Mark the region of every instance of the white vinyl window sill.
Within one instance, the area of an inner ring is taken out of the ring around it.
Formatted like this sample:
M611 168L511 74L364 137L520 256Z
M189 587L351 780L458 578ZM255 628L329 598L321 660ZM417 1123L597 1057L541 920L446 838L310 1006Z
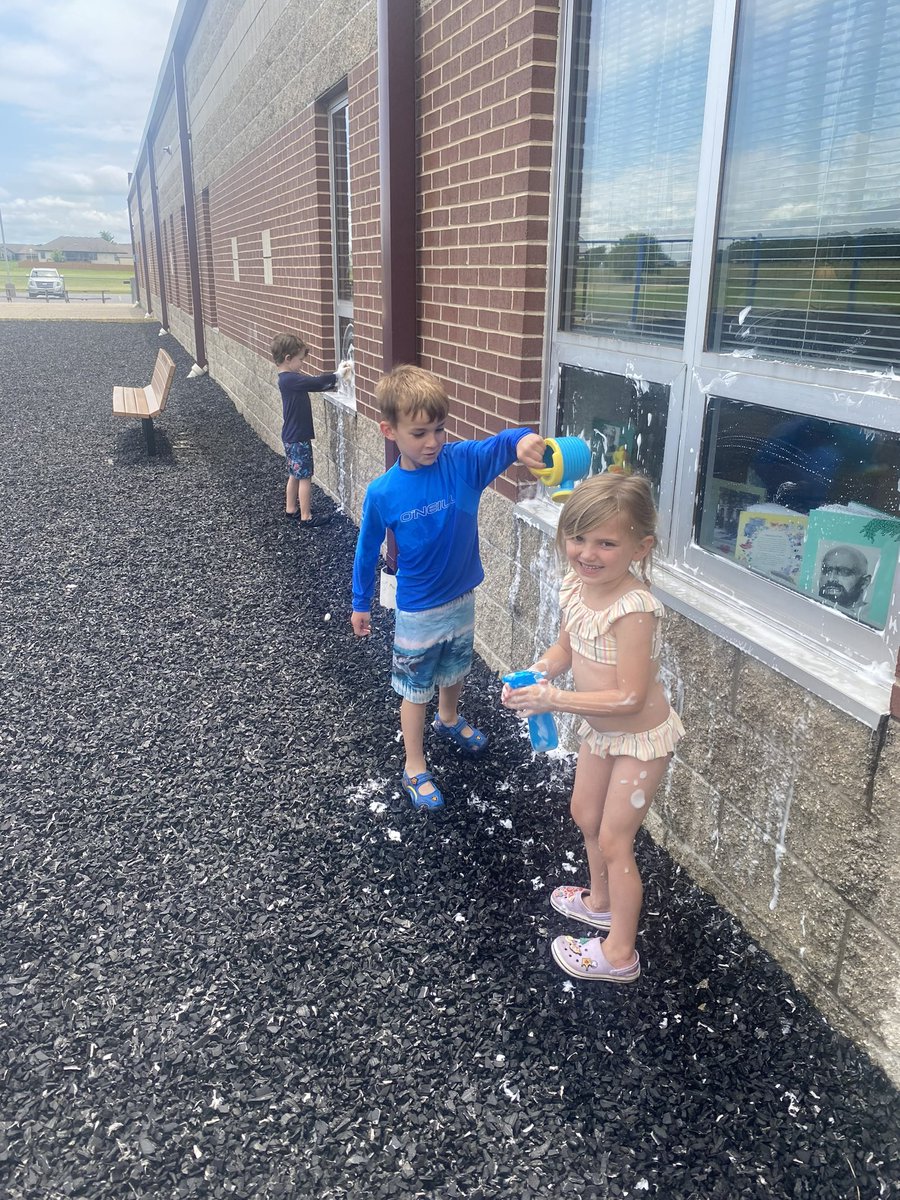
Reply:
M350 411L357 412L357 406L355 388L345 392L343 390L325 391L321 393L324 399L328 400L335 405L346 409Z

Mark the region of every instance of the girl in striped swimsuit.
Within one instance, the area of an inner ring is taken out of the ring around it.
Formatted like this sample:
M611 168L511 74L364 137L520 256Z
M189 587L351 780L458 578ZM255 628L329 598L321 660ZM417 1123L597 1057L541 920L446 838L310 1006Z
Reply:
M650 592L648 571L656 538L656 511L647 479L608 473L589 478L575 488L560 514L556 545L569 566L561 588L562 623L558 641L530 668L546 677L533 687L503 690L503 703L523 713L566 712L582 716L578 731L581 741L570 810L584 837L591 887L557 887L549 898L556 911L606 933L606 938L561 936L550 947L557 965L576 978L631 984L641 975L635 944L643 891L633 851L634 838L665 775L674 750L685 731L657 676L664 608ZM572 669L574 691L558 688L548 681Z

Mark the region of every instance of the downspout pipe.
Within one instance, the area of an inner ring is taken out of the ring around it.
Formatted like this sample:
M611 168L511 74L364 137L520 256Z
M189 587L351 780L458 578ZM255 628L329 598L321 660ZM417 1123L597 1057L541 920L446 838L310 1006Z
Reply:
M200 269L197 237L193 173L192 150L188 123L185 82L185 55L186 43L183 38L177 37L173 48L172 61L180 151L192 304L196 366L200 371L207 368L207 362L200 282Z
M134 224L132 213L132 204L135 199L139 202L139 195L134 177L129 171L128 180L130 189L127 200L130 239L133 253L135 247ZM137 269L137 264L135 260L134 281L134 301L140 306L142 302L142 298L140 278L141 273Z
M155 127L146 143L146 153L148 168L148 176L155 241L156 259L160 294L161 320L162 331L167 333L169 327L167 299L159 215L158 193L156 179L154 159L154 151L156 136Z
M149 261L147 251L147 242L144 215L144 208L141 187L141 171L139 162L135 171L136 193L141 243L141 253L146 293L146 313L152 313L152 294L149 270Z
M377 22L382 286L382 365L385 373L400 363L417 362L416 294L416 73L415 42L416 0L378 0ZM385 467L390 467L399 457L395 442L385 440ZM396 571L396 547L391 534L387 546L388 569Z

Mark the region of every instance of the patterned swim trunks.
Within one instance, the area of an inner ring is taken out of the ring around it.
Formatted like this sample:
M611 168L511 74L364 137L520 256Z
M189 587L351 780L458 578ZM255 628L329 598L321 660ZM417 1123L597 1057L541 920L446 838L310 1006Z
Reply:
M401 696L415 703L426 703L437 688L451 686L464 678L471 668L473 654L475 613L474 591L470 591L443 606L418 612L396 611L391 687Z
M311 441L301 441L291 443L283 443L285 453L288 475L300 479L307 479L313 476L313 457Z

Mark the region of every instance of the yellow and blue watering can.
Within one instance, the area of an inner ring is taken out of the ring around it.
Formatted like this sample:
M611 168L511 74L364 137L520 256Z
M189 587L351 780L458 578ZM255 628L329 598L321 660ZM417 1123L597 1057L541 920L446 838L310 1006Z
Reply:
M567 499L577 483L590 473L591 453L588 444L580 438L568 436L564 437L546 439L546 450L544 456L544 467L540 469L530 468L533 475L548 488L556 488L551 497L554 502L562 503Z

